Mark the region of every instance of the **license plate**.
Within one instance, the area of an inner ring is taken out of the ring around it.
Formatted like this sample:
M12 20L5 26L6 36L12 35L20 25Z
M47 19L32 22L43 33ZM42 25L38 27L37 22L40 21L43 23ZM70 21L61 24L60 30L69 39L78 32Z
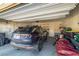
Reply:
M31 39L31 35L30 37L29 34L14 34L14 37L12 38L17 39L23 39L21 40L25 39L29 39L27 40Z
M20 35L16 34L14 34L13 38L16 39L20 39Z

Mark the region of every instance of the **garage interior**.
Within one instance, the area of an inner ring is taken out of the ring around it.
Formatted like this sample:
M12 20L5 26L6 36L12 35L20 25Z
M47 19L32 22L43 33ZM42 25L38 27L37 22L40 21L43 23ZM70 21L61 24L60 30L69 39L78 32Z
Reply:
M0 40L2 40L6 42L5 43L4 45L2 42L2 41L0 43L0 56L57 56L56 50L56 46L52 44L56 43L54 42L56 41L55 38L54 39L56 33L60 33L60 32L59 28L62 27L67 27L71 28L73 32L79 32L79 4L77 3L4 3L0 5L0 37L1 37ZM48 30L48 34L49 33L47 41L43 44L43 47L41 51L39 52L31 50L22 49L18 50L16 49L12 46L11 46L10 42L11 42L13 32L19 27L34 26L36 26L34 25L40 26L45 29ZM3 35L5 38L5 40L4 39L1 35Z

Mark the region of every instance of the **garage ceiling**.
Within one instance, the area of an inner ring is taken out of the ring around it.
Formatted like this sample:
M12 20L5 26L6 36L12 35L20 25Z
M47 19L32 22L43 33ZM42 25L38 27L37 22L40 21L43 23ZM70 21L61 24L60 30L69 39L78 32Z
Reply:
M10 9L9 9L6 11L0 13L0 18L13 21L23 21L27 20L28 21L32 21L45 20L55 19L67 17L65 16L68 15L70 11L71 10L75 8L76 6L76 4L72 3L49 3L51 4L45 3L24 3L26 4L20 3L22 4L16 5L13 9L13 7ZM1 10L1 5L0 8Z
M1 4L0 5L0 12L2 12L15 6L19 4L13 3L3 3Z

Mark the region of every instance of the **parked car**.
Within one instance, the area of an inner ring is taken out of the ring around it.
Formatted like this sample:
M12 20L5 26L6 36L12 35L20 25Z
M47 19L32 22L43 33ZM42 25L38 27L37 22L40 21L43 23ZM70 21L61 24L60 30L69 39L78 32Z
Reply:
M48 36L48 31L40 26L28 26L26 27L20 27L14 31L12 36L11 45L18 49L22 48L27 49L37 49L35 50L41 51L42 48L45 41L47 40Z
M11 40L10 39L6 37L5 33L0 33L0 46L2 46L6 44L9 44Z

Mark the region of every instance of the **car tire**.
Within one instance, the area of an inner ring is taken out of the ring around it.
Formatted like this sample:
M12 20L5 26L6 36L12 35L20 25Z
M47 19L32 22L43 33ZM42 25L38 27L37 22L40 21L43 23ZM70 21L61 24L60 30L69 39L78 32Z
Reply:
M16 48L16 50L21 50L18 48Z

